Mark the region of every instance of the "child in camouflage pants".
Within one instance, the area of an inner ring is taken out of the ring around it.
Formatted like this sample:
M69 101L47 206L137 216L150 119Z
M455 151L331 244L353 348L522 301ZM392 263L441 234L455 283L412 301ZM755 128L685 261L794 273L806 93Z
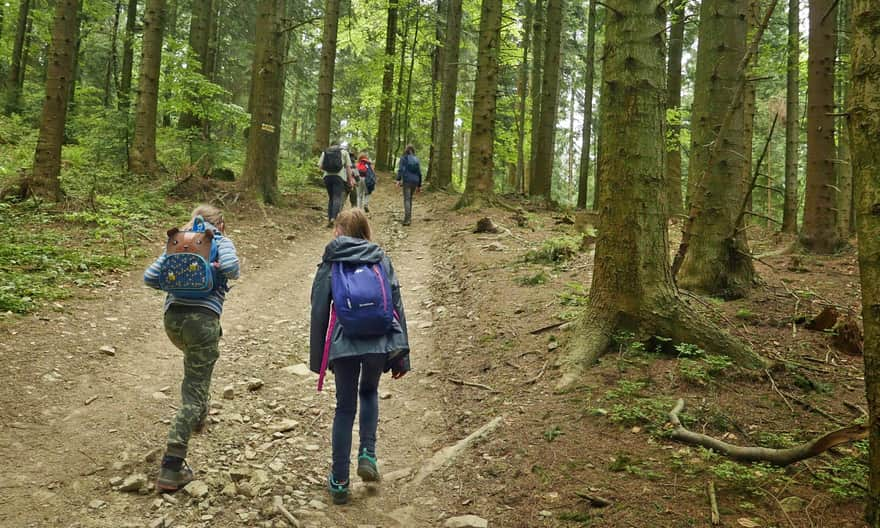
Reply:
M197 299L179 298L170 293L166 296L164 322L166 333L174 345L184 353L184 375L181 387L181 405L175 417L168 435L167 445L156 487L161 492L175 492L193 480L193 472L185 463L189 439L193 432L200 432L206 421L210 396L210 384L214 365L219 356L219 340L222 334L220 317L227 290L225 279L235 279L239 277L239 262L234 245L231 240L223 236L226 227L221 211L209 205L201 205L193 211L192 218L203 216L207 228L214 231L214 238L218 244L218 261L214 263L223 279L206 297ZM159 274L165 258L164 252L145 272L144 281L148 286L159 289ZM192 229L192 221L181 230Z

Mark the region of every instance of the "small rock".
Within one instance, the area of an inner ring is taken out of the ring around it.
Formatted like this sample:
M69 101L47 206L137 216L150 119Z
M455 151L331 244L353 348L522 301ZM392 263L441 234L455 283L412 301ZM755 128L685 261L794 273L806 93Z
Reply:
M246 460L252 460L256 459L257 455L256 452L249 448L245 448L245 453L244 455Z
M150 523L149 528L165 528L165 517L163 516L156 519L155 519Z
M201 498L205 496L209 493L209 489L207 485L204 481L198 480L194 480L187 485L183 490L189 495L194 498Z
M161 496L164 501L170 504L175 505L179 504L179 499L178 499L172 495L167 493L163 493Z
M228 482L221 491L221 494L227 497L234 497L237 493L237 485L233 482Z
M549 518L553 516L553 514L551 511L547 510L542 510L539 512L539 516L546 518Z
M320 446L315 444L309 444L304 446L305 451L316 451L320 450Z
M389 391L380 391L379 393L380 399L385 400L389 399L392 397L392 393Z
M248 381L247 386L247 391L257 391L265 385L262 379L255 378Z
M465 516L452 517L446 520L443 526L446 528L488 528L488 521L480 517L473 515L463 515Z
M155 462L162 453L162 447L156 447L145 454L144 457L145 462L150 463Z
M223 389L223 391L222 395L223 399L232 400L234 397L235 391L233 386L228 386Z
M104 345L99 348L99 350L101 353L112 357L116 355L116 348L112 346L108 345Z
M270 427L270 431L277 432L286 432L291 430L295 428L299 425L298 421L290 419L284 419L279 423Z
M309 507L316 510L322 511L326 509L327 507L328 506L324 503L316 499L312 499L308 504Z
M114 477L109 480L109 483L111 487L115 487L121 485L124 481L123 477L122 477L116 476L118 477Z
M248 481L243 481L237 484L237 493L247 497L253 497L256 495L256 491L253 485Z
M230 478L235 482L238 482L244 480L249 479L251 475L251 471L247 468L241 467L237 467L239 468L234 468L229 471Z
M156 400L164 400L169 398L170 397L166 394L162 392L158 391L152 393L151 397Z
M95 499L88 503L89 508L94 509L99 509L105 506L106 502L99 499Z
M282 371L291 374L303 377L307 377L312 375L312 373L308 367L308 366L303 363L298 364L289 366L283 368Z
M277 473L282 471L284 469L284 465L281 461L276 460L269 463L268 466L272 471Z
M141 473L136 473L126 477L121 485L120 484L119 490L125 492L137 491L147 484L147 476Z
M427 321L418 324L417 327L420 329L425 329L433 327L433 322Z

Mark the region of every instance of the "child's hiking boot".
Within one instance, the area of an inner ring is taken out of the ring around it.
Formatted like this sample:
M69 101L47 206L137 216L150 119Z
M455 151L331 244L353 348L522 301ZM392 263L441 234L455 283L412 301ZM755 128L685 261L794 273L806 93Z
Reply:
M347 481L341 483L337 482L331 474L328 478L328 490L332 498L334 504L339 505L348 503L349 499L349 482Z
M163 459L158 478L156 484L156 488L159 493L173 493L183 488L195 478L192 470L183 459L176 457L166 455Z
M377 461L375 454L371 454L364 448L358 458L357 474L366 482L377 482L380 480L380 476L377 465Z

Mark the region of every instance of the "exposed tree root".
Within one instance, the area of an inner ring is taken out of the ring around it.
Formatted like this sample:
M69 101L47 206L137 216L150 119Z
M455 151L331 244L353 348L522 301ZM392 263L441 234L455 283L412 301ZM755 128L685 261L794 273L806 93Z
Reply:
M560 362L562 373L561 377L556 386L557 390L565 390L574 386L582 377L586 369L597 361L598 357L606 351L611 344L612 336L618 324L618 314L597 309L591 304L574 328L574 335L568 345L568 353Z
M745 447L733 445L703 434L690 431L681 424L678 414L684 409L684 399L679 399L669 414L670 423L675 427L670 438L688 444L697 445L708 448L739 462L766 462L778 466L786 466L818 455L835 446L868 438L868 427L864 425L854 425L835 430L810 441L787 449L776 449L757 447Z

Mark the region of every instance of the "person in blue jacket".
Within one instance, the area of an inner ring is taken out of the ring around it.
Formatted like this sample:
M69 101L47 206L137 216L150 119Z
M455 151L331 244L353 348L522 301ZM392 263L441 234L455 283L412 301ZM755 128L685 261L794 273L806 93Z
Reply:
M366 215L362 210L355 208L341 212L336 218L335 238L326 246L324 254L315 276L311 292L310 352L310 370L320 374L319 391L323 382L324 369L329 368L334 372L336 389L336 407L332 433L332 468L328 480L328 488L335 504L345 504L349 497L352 430L359 400L360 407L359 440L357 474L365 481L380 481L377 462L376 441L379 411L378 386L382 373L390 370L395 380L410 370L408 336L400 286L390 259L379 246L371 241L371 229ZM395 316L387 334L373 337L354 337L347 335L335 317L331 317L332 285L331 275L333 262L376 263L381 265L388 279Z
M194 479L193 472L185 462L189 440L193 432L199 432L204 428L207 418L211 379L214 366L219 356L219 341L222 334L220 319L227 290L226 281L222 280L220 284L204 298L180 298L171 293L167 293L164 305L164 325L166 333L174 345L183 351L184 375L181 387L181 404L171 425L156 487L159 492L173 492L182 488ZM205 220L205 228L214 231L214 239L218 241L218 261L213 264L224 279L238 279L240 272L239 260L233 242L224 235L226 226L221 210L209 205L200 205L193 211L191 221L181 229L190 231L196 218L200 216ZM166 256L163 252L144 273L144 283L152 288L160 289L160 272Z
M422 174L419 160L416 156L414 146L410 144L405 147L404 154L399 160L397 173L395 178L397 186L403 188L404 210L404 214L403 225L407 226L411 224L412 216L412 202L414 193L421 191L422 179Z

